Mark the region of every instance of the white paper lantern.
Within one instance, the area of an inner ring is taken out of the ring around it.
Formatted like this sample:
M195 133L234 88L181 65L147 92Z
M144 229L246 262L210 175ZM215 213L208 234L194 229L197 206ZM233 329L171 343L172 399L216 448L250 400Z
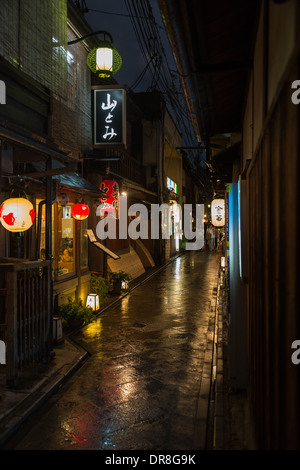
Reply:
M225 225L225 200L223 199L216 199L212 201L211 208L211 216L212 224L216 227L221 227Z
M3 227L9 231L14 232L22 232L27 230L33 225L35 218L35 212L34 208L32 204L28 199L22 198L11 198L4 201L0 207L0 220Z

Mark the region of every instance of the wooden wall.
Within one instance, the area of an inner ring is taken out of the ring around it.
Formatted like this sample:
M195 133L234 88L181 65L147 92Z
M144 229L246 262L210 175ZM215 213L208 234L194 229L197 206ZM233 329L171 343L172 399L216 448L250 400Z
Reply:
M299 330L300 308L299 295L300 291L299 276L300 267L299 246L300 235L299 210L300 195L299 162L300 153L299 136L299 116L300 106L293 105L291 101L291 82L300 76L299 57L291 62L296 65L290 68L275 104L265 120L261 138L247 174L248 196L248 240L249 272L248 295L248 334L249 378L248 399L257 447L265 449L300 449L300 365L294 365L291 360L293 340L300 339Z

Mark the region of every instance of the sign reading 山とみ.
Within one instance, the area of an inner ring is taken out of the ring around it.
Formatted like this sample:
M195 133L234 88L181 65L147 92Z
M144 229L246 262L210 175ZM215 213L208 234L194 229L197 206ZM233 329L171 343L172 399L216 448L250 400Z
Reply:
M99 146L115 144L122 145L126 145L126 101L125 90L121 88L106 88L98 87L94 89L94 146Z

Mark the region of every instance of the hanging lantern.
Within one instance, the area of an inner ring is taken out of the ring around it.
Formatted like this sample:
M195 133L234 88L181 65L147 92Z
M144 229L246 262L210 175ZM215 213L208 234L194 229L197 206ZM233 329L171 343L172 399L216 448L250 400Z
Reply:
M115 212L118 210L119 204L119 186L117 182L113 180L105 180L100 183L100 190L106 194L106 197L104 197L100 198L101 206L101 211L106 212Z
M110 34L103 31L104 36L104 40L100 42L98 46L92 49L89 53L87 57L87 64L91 71L96 74L100 77L105 78L109 78L114 74L121 68L122 64L122 60L120 55L112 45L112 38ZM105 35L109 36L110 42L105 39Z
M217 227L221 227L225 225L225 200L223 199L216 199L212 201L211 208L211 216L212 224Z
M69 196L65 193L61 193L59 197L59 202L61 205L62 206L66 206L68 204L69 200Z
M32 204L28 199L19 197L21 198L11 198L4 201L0 207L0 220L3 227L7 230L11 232L22 232L27 230L33 225L35 218L35 212L34 208Z
M78 203L73 205L71 210L73 218L77 220L85 220L89 215L89 207L85 204Z

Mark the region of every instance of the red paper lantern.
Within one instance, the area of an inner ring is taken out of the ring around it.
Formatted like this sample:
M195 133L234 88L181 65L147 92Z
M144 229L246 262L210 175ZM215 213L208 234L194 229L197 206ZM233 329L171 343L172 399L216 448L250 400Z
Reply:
M29 200L24 198L19 197L17 198L11 198L4 201L0 207L0 220L3 227L9 231L14 232L23 232L29 229L33 225L35 217L35 212L34 208L32 204Z
M77 220L85 220L89 215L89 208L86 204L82 204L78 203L74 205L73 205L71 210L73 218Z

